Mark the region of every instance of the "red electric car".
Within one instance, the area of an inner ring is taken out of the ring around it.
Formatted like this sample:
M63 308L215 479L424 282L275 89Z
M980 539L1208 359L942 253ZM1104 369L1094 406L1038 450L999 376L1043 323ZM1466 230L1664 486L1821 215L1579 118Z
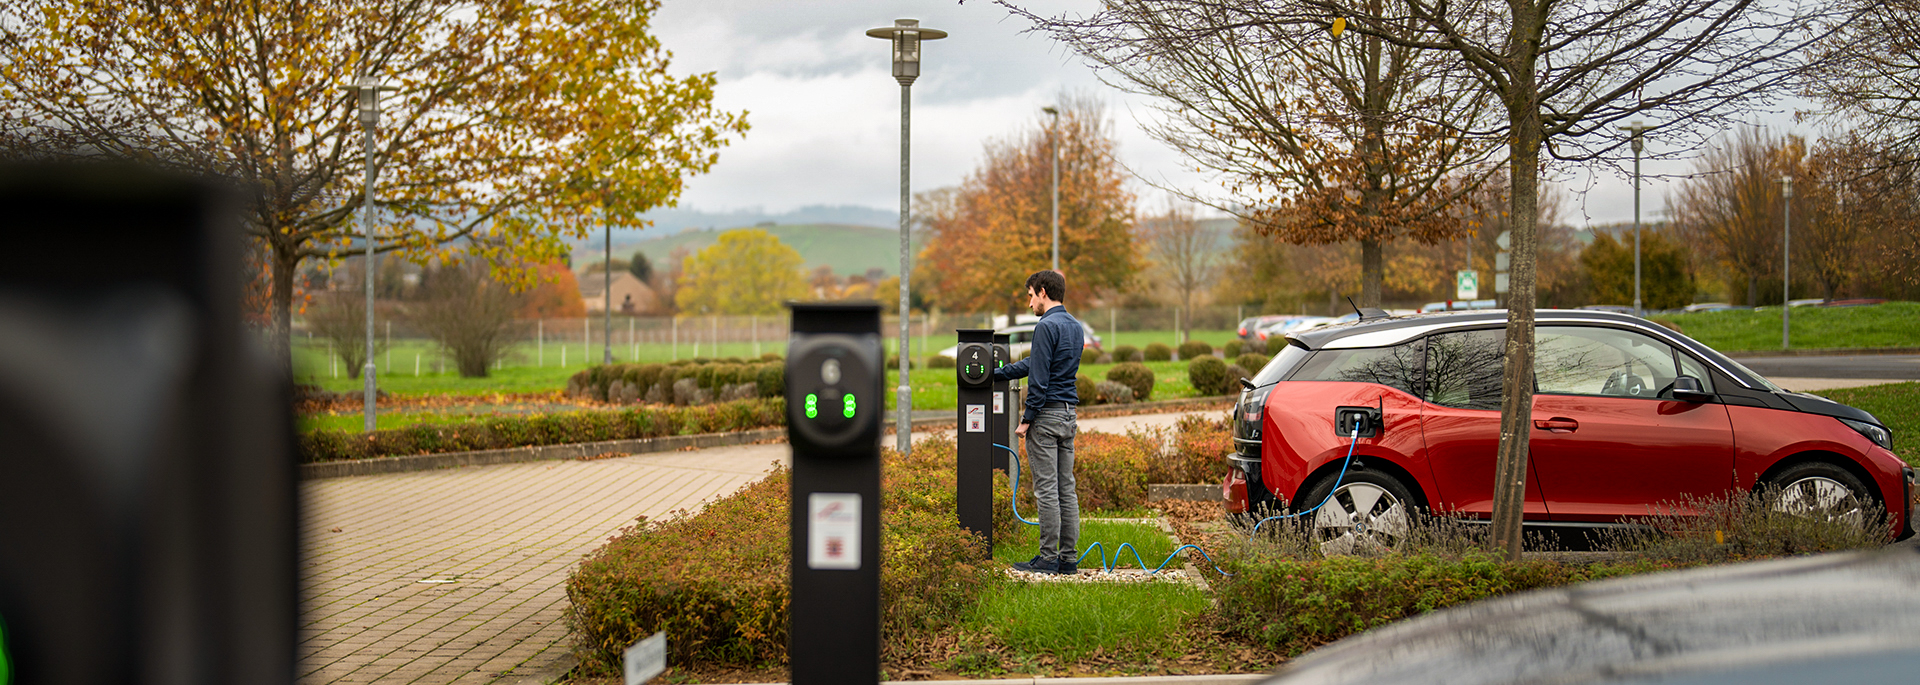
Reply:
M1917 473L1891 452L1891 432L1872 414L1816 396L1785 391L1731 359L1683 335L1640 318L1600 311L1541 310L1536 313L1535 381L1524 519L1529 527L1602 527L1692 500L1773 485L1782 488L1781 507L1846 509L1870 502L1891 514L1898 536L1911 536ZM1328 551L1392 542L1420 511L1443 511L1482 521L1491 515L1507 312L1485 311L1389 317L1376 309L1360 320L1292 335L1245 389L1235 410L1235 451L1223 490L1230 511L1263 513L1322 507L1306 515ZM1351 432L1356 418L1364 426L1356 442Z

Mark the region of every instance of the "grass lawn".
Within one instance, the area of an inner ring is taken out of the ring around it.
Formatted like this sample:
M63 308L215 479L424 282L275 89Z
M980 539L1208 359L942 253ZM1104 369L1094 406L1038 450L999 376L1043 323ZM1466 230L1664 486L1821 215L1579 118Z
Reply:
M1920 466L1920 382L1906 382L1853 388L1828 390L1815 393L1842 403L1867 411L1884 422L1893 434L1894 452L1911 465Z
M996 583L983 595L963 623L963 632L989 634L1014 652L1007 659L972 665L963 657L950 665L960 671L1022 670L1023 664L1054 660L1074 662L1096 654L1120 663L1149 664L1184 655L1188 650L1187 622L1209 609L1210 597L1198 587L1181 583L1052 583L1011 580ZM1109 557L1124 543L1136 549L1149 570L1159 565L1174 550L1171 538L1157 527L1139 522L1082 518L1080 550L1093 552L1084 558L1082 568L1099 568L1101 553ZM1037 548L1037 527L1021 526L1013 539L996 539L995 560L1005 565L1030 559ZM1117 566L1121 568L1140 568L1130 551Z
M1900 347L1920 347L1920 302L1890 302L1881 305L1857 307L1797 307L1790 311L1791 341L1793 349L1834 349ZM1653 318L1675 322L1687 335L1721 352L1781 350L1781 310L1775 307L1748 311L1735 310L1658 316Z

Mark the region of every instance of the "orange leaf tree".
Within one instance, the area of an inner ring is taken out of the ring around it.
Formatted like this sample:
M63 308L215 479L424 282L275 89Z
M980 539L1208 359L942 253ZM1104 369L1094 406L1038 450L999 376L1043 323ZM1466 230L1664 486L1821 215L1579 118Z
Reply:
M930 235L919 256L919 283L926 283L928 300L949 311L982 312L1011 311L1025 302L1025 279L1032 273L1052 266L1052 163L1049 148L1049 122L1039 121L1014 139L987 143L985 160L959 187L921 193L917 198L915 215ZM1115 143L1102 107L1091 99L1076 97L1062 103L1056 133L1059 156L1060 269L1067 276L1069 297L1123 287L1140 269L1141 259L1132 235L1134 198L1125 186L1125 174L1115 157Z
M366 155L352 96L339 86L365 73L400 89L386 104L376 142L377 250L424 262L464 253L487 260L496 276L524 287L564 249L562 238L582 236L605 220L632 225L646 209L675 202L686 176L710 169L718 149L747 128L743 116L712 108L712 73L678 77L668 73L670 54L648 30L659 0L417 0L371 3L352 0L13 0L0 9L0 146L15 154L43 158L100 157L137 159L232 179L245 197L245 221L271 272L271 328L286 355L295 272L306 259L336 259L357 247Z

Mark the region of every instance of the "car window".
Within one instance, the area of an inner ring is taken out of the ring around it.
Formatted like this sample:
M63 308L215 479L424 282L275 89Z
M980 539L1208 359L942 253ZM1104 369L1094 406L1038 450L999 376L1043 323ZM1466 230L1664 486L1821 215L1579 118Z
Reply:
M1390 386L1419 397L1424 353L1424 340L1417 339L1411 342L1386 348L1318 350L1290 379L1296 381L1327 381L1373 383Z
M1704 364L1687 354L1676 351L1675 355L1680 373L1699 380L1702 390L1708 393L1713 393L1712 375ZM1665 398L1671 398L1671 388L1661 395Z
M1283 346L1273 357L1266 366L1259 371L1251 381L1257 387L1269 385L1284 378L1304 360L1312 354L1309 350L1295 345L1288 344Z
M1428 338L1426 360L1426 400L1435 404L1458 408L1500 410L1504 351L1504 329L1490 329L1439 334Z
M1548 394L1589 395L1654 399L1663 394L1670 396L1670 384L1677 375L1674 351L1667 344L1638 333L1610 328L1566 326L1546 326L1537 330L1535 375L1538 392Z
M1023 331L1010 334L1010 341L1013 343L1030 343L1032 334L1031 331Z

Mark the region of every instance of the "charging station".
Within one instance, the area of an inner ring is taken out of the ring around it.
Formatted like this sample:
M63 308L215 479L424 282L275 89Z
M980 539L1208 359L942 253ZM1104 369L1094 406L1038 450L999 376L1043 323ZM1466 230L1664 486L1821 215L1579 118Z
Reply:
M792 684L880 682L880 507L884 356L880 335L880 306L876 303L792 303L792 328L786 367L787 432L791 446L789 660Z
M992 407L990 411L990 432L1001 444L1013 449L1018 449L1014 432L1018 422L1012 419L1021 413L1020 383L1016 381L994 380L992 386ZM994 361L994 368L1001 368L1016 361L1010 356L1010 334L997 333L992 336ZM991 463L993 468L1010 473L1010 460L1013 455L1008 450L991 448Z
M958 345L956 352L957 398L956 472L956 511L961 527L983 538L992 547L992 459L998 434L994 429L991 410L1002 409L991 373L996 367L992 331L988 329L957 329Z

